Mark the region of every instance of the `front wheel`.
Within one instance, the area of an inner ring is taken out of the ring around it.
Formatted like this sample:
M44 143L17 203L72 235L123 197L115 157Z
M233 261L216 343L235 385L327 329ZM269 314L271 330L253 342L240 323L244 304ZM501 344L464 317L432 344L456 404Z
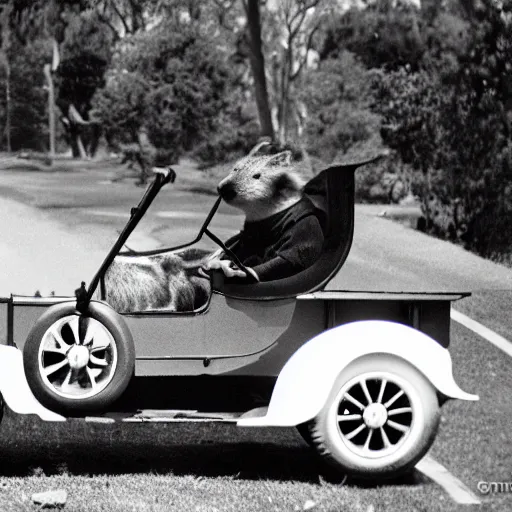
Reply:
M307 427L309 441L326 461L333 465L341 472L365 478L389 478L405 472L412 468L428 450L433 442L437 431L440 415L436 390L421 372L399 357L383 354L373 354L355 361L342 371L336 382L324 407L317 417L301 428Z
M99 303L91 303L87 315L83 315L76 311L75 302L58 304L49 308L38 321L29 334L23 350L24 366L29 385L36 398L49 409L68 415L81 415L87 412L104 410L114 402L125 390L133 374L134 369L135 355L132 337L123 319L107 305Z

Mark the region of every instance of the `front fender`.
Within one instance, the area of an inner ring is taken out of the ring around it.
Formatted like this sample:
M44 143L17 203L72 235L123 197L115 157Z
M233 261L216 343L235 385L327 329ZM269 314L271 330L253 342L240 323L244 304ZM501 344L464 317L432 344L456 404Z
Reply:
M42 420L49 421L66 421L66 418L47 409L34 397L26 379L23 364L22 352L17 348L10 346L0 346L0 392L3 397L5 404L14 412L20 414L37 414Z
M405 325L384 321L358 321L333 328L323 332L302 346L289 360L283 368L276 383L266 415L258 417L243 417L236 423L240 426L295 426L313 419L322 409L335 382L341 371L353 361L363 356L374 353L385 353L394 355L407 361L427 377L435 388L446 397L467 400L478 400L478 396L465 393L455 382L452 373L452 362L449 352L426 334Z

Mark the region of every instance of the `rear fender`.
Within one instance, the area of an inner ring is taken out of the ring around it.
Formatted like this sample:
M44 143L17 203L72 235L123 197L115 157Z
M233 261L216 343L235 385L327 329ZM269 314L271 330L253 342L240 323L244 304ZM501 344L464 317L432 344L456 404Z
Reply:
M39 416L42 420L49 421L66 421L66 418L47 409L36 400L27 382L23 366L23 361L22 352L17 348L10 346L0 346L0 392L6 405L14 412L20 414L34 414Z
M313 419L322 409L337 378L342 370L355 360L369 354L384 353L393 355L405 360L418 369L444 397L466 400L478 400L478 396L465 393L455 382L452 373L452 362L449 352L426 334L405 325L384 321L359 321L332 328L313 338L299 349L284 366L277 380L266 415L257 417L243 417L236 423L240 426L295 426Z

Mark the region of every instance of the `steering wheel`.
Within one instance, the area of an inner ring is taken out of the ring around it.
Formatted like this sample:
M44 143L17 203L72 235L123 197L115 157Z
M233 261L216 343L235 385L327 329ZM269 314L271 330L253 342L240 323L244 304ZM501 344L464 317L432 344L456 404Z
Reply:
M245 281L250 284L260 282L247 268L234 253L231 249L224 249L224 253L232 263L232 267L241 271L245 273L246 277L245 276Z
M223 250L225 255L239 270L243 271L246 275L246 281L250 284L259 282L254 276L240 260L233 251L229 248L215 235L206 227L204 229L204 233L209 237Z

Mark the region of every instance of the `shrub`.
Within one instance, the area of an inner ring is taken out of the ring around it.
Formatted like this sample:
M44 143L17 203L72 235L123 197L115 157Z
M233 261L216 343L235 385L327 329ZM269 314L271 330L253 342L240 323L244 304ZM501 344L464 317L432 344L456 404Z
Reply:
M48 92L44 90L45 80L42 72L44 63L49 61L51 54L51 44L49 40L41 39L25 46L15 43L9 53L9 60L11 71L10 81L11 107L11 144L13 150L28 149L43 151L48 148ZM3 64L0 68L0 117L5 123L6 115L6 78ZM5 134L1 140L5 143Z
M348 52L343 52L339 58L323 61L317 71L311 71L307 74L302 99L306 105L308 112L308 118L305 130L306 147L309 153L326 161L332 161L336 156L349 150L352 146L371 139L378 133L380 126L380 117L370 110L372 99L371 79L372 73L367 70Z
M104 124L110 141L134 142L139 129L145 126L151 141L156 147L160 155L166 155L167 160L174 161L186 152L193 150L220 131L220 123L227 106L229 88L235 81L227 62L227 57L215 41L193 24L181 24L177 27L171 22L132 37L122 42L114 59L113 69L107 78L106 86L97 92L94 101L95 112Z
M438 236L462 242L467 248L487 257L511 252L512 228L510 221L512 214L512 146L507 135L507 126L503 122L503 106L498 94L487 92L479 97L464 81L456 87L423 72L415 73L403 69L389 75L382 75L377 109L383 117L382 133L385 142L397 151L405 163L410 164L413 171L410 175L412 192L421 198L426 230Z

